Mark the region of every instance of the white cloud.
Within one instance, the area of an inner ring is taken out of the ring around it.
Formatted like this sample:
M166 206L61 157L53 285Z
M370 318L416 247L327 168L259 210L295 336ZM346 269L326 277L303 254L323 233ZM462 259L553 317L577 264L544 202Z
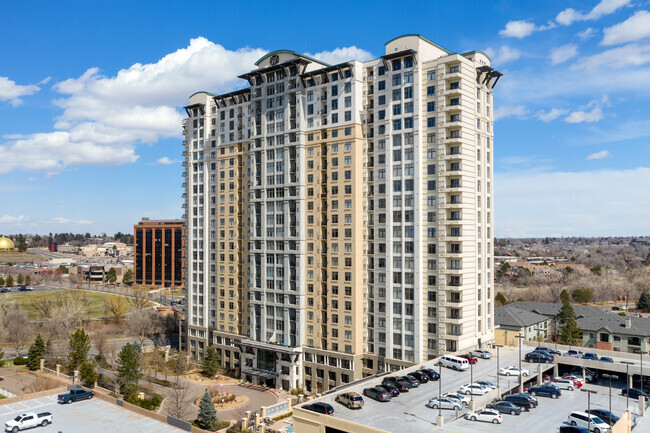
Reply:
M555 48L551 50L550 58L553 65L559 64L564 62L576 56L578 52L578 47L574 44L568 44L563 46Z
M568 113L568 110L556 108L552 108L551 110L547 111L540 111L536 113L536 117L540 120L547 123L556 119L564 114Z
M157 160L156 163L162 165L169 165L176 164L180 161L169 159L171 158L164 156L166 157L162 157Z
M517 20L515 21L510 21L506 24L505 28L498 32L502 37L512 37L521 39L533 33L536 29L535 24L525 20Z
M601 107L596 107L589 111L575 111L570 113L568 117L564 118L567 123L592 123L600 121L604 117Z
M516 106L501 106L497 107L494 111L494 119L495 121L506 118L510 117L514 117L523 118L530 112L526 107L522 105Z
M78 220L70 219L62 217L58 217L44 222L47 224L68 225L85 225L92 224L92 222L87 220Z
M628 68L631 66L640 66L650 62L650 44L643 44L632 43L621 47L614 48L589 56L584 57L570 67L574 70L587 70L591 72L601 72L606 69L617 69ZM622 81L620 76L616 78L620 84Z
M0 217L0 223L5 224L15 224L28 220L27 216L22 215L18 216L6 215L8 214L1 216Z
M579 12L572 8L568 8L560 12L556 17L557 24L565 25L569 25L575 22L579 21L596 20L603 16L608 15L629 4L632 0L601 0L590 12L586 13Z
M9 78L0 76L0 101L9 101L10 104L15 107L21 105L23 101L19 98L34 94L41 89L35 85L19 85Z
M588 155L586 159L589 160L594 160L603 159L611 156L611 153L607 150L603 150L598 152Z
M495 175L495 185L499 186L495 191L495 229L497 237L558 236L626 236L644 234L648 231L647 221L650 220L650 191L647 187L650 183L650 168L642 167L628 170L603 170L580 172L535 172L499 173ZM619 186L626 185L626 189Z
M650 37L650 12L641 10L637 12L631 17L624 21L611 27L603 29L604 35L601 45L615 45L639 40Z
M591 27L589 27L587 28L581 32L580 32L576 35L582 40L586 40L590 38L595 35L596 31Z
M364 62L373 59L374 57L371 53L355 46L339 48L337 48L331 51L324 51L314 54L305 53L310 56L329 64L334 65L353 60L356 60Z
M492 60L492 64L497 65L501 65L511 61L519 59L522 53L518 50L507 46L503 46L497 51L489 46L485 51L486 53Z

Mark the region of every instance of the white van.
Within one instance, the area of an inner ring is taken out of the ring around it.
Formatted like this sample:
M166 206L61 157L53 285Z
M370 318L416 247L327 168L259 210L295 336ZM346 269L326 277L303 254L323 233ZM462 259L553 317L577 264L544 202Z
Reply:
M457 370L461 371L462 370L466 370L470 368L469 361L466 359L451 355L445 355L440 358L436 365L440 365Z
M569 415L568 420L571 426L576 426L584 428L589 430L595 433L607 433L611 431L610 426L598 417L594 415L589 415L583 412L573 412Z

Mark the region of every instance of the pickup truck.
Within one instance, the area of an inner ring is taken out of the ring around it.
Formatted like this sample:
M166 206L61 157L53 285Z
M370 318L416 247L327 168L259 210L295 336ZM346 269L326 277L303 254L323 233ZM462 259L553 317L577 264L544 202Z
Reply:
M67 403L69 404L75 401L83 400L88 399L92 399L94 396L94 392L90 390L78 389L72 389L67 393L58 395L58 402L63 404Z
M5 423L5 431L9 431L15 433L22 430L39 426L45 427L52 422L52 414L49 412L45 412L37 414L32 412L24 413Z

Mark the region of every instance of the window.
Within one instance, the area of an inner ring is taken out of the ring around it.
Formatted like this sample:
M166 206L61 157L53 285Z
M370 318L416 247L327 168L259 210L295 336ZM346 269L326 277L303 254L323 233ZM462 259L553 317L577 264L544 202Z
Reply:
M378 82L378 90L385 90L386 86L385 85L385 80L383 80Z
M393 120L393 130L401 130L402 128L402 126L401 119L395 119L397 120Z
M436 118L434 117L430 117L428 118L427 119L427 127L435 127L436 125Z
M435 111L435 102L428 102L427 105L427 112L431 112Z
M410 72L405 72L404 75L404 84L411 83L413 83L413 73L412 71Z
M384 95L380 95L378 98L378 105L385 105L386 103L386 96Z
M435 96L435 86L428 86L427 89L427 96Z
M402 111L402 105L400 104L394 104L393 107L393 115L400 115Z
M413 87L411 86L404 88L404 98L407 99L412 99L413 97Z
M394 89L392 93L392 98L394 101L398 101L401 100L401 90L399 89Z
M399 74L393 74L392 77L392 84L393 86L397 86L401 84L401 74L397 73Z
M430 80L435 80L435 70L430 70L428 71L427 72L427 80L432 81Z
M413 117L409 117L404 119L404 128L413 128Z
M385 110L379 110L378 113L378 119L380 120L384 120L385 118Z
M413 113L413 102L405 102L404 107L404 113Z

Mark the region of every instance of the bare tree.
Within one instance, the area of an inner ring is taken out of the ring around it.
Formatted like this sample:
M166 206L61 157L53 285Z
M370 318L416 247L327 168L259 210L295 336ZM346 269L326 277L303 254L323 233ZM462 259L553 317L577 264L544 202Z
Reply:
M180 419L187 419L185 418L191 415L188 413L192 403L189 395L190 387L188 382L176 377L173 381L170 391L166 400L167 402L166 410L168 415Z
M127 305L123 297L119 296L110 296L104 299L104 310L105 314L109 317L116 323L120 323L124 315L127 311Z
M72 332L80 326L87 317L90 309L91 302L85 294L79 290L67 290L65 291L57 292L53 298L46 298L36 299L32 301L32 306L38 313L41 320L45 323L55 321L57 327L53 327L54 323L47 324L49 336L54 336L60 334L64 334L67 339Z
M103 328L98 328L95 332L93 336L93 340L100 359L106 359L107 348L108 340L108 336L106 332Z
M156 312L149 310L145 310L138 312L131 312L127 320L127 327L132 334L138 338L141 346L143 346L146 339L154 335L158 328L158 320Z
M130 306L137 312L139 312L145 309L150 305L151 295L147 291L143 290L132 289L127 291L128 294L126 299Z
M0 299L0 324L2 324L2 327L6 329L8 324L8 314L12 311L18 308L18 303L13 299L3 295Z
M20 351L28 344L31 333L31 324L24 310L20 308L16 308L6 313L6 318L7 324L5 328L8 340L16 350L19 357L20 355Z

